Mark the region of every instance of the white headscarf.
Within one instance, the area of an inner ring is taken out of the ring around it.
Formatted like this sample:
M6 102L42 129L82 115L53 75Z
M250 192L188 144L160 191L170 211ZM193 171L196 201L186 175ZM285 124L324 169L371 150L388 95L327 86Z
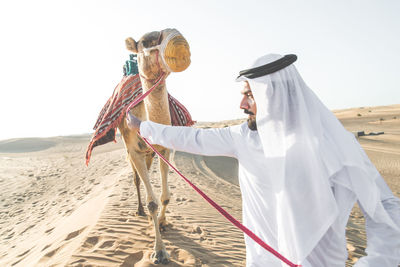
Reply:
M355 193L365 211L376 221L384 222L395 228L396 226L384 210L380 201L380 193L376 185L376 179L380 176L352 134L345 130L337 119L320 101L304 82L293 64L281 70L258 78L248 79L242 76L237 81L248 80L257 106L256 120L258 133L262 143L267 165L270 171L269 176L273 178L278 230L277 234L279 250L288 258L301 263L309 254L337 217L338 209L331 187L331 183L337 183L348 188ZM256 60L251 68L261 66L275 61L283 56L275 54L269 54ZM345 167L349 167L350 180L341 181L334 178L334 174L340 171Z

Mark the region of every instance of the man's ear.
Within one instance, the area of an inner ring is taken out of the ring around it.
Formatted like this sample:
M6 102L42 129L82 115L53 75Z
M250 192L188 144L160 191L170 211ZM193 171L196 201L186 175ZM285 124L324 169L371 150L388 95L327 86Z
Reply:
M137 47L137 43L133 38L129 37L125 40L126 47L128 50L134 53L138 53Z

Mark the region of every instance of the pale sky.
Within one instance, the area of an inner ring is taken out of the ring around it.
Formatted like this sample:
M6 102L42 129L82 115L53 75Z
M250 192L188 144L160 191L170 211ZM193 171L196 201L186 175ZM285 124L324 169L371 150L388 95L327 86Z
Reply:
M196 121L215 121L247 117L239 108L241 84L233 82L240 70L246 68L258 57L268 53L297 54L296 66L308 85L330 109L396 104L400 104L400 0L372 1L366 0L306 1L284 0L268 1L234 1L230 0L210 1L173 0L163 1L92 1L78 0L70 1L17 0L0 2L0 121L1 125L0 140L19 137L41 137L87 133L91 132L98 114L122 76L122 66L130 53L125 48L125 37L132 37L137 40L147 32L169 28L177 28L188 41L191 48L192 64L185 72L171 74L167 80L167 87L170 93L186 106Z

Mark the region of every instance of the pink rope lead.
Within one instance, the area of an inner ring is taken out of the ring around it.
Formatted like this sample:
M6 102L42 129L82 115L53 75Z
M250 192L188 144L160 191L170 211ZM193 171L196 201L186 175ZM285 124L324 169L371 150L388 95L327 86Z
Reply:
M162 72L159 78L156 82L148 91L144 93L129 105L126 110L126 116L128 116L129 110L134 107L139 103L153 91L164 79L166 75L166 73L164 72ZM159 52L157 49L157 54L156 58L157 60L157 64L161 69L159 62ZM161 38L161 33L160 36L159 38Z
M165 73L163 73L158 80L148 91L144 93L128 106L126 110L126 115L128 115L129 110L135 106L139 103L153 91L163 80L165 76Z
M287 264L292 267L301 267L301 265L297 265L291 262L278 252L268 245L256 235L252 231L242 224L232 216L220 206L211 199L203 192L193 184L178 170L166 159L149 143L147 139L140 135L139 131L138 133L139 135L155 153L157 153L160 158L167 164L178 174L208 202L216 209L227 219L234 225L245 233L256 242L265 249Z

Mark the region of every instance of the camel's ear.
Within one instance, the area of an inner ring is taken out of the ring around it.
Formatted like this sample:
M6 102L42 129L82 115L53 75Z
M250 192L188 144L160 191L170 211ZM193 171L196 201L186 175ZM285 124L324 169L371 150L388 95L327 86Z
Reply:
M126 46L126 48L130 51L134 53L138 53L137 47L137 43L133 38L129 37L125 40Z

